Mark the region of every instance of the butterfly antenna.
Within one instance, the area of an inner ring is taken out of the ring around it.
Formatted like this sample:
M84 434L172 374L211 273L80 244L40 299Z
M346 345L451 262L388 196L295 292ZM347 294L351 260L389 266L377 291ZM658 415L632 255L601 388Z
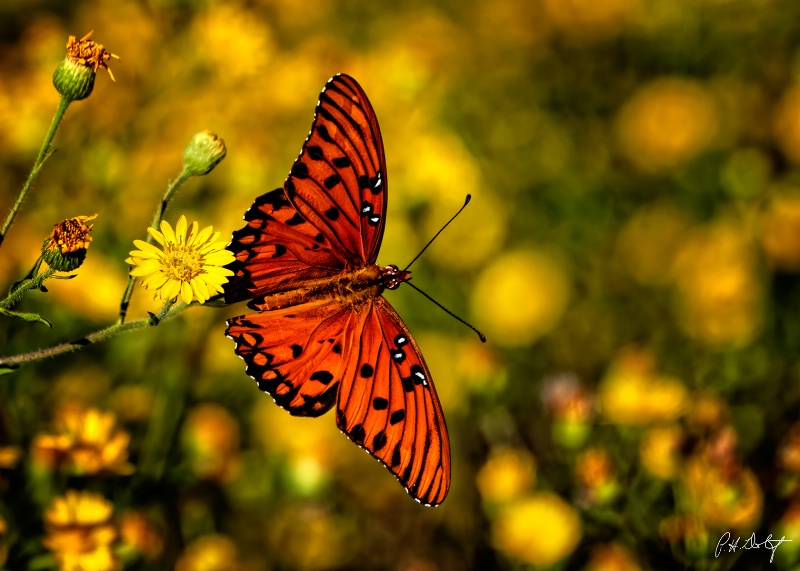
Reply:
M478 330L473 326L446 308L426 293L414 285L409 281L404 282L420 293L433 303L444 311L449 315L454 318L474 331L479 337L481 341L485 343L486 339L484 335Z
M471 199L471 195L467 193L465 201L461 208L451 218L429 241L425 246L409 264L405 267L403 271L407 270L424 252L433 242L450 223L458 216L469 203Z

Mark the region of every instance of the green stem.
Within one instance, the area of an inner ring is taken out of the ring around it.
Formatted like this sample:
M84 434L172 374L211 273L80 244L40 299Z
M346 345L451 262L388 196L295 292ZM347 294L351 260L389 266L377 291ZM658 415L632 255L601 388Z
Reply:
M35 277L25 281L6 298L0 302L0 308L5 309L9 309L22 299L25 294L32 289L38 289L44 281L53 275L57 271L51 268L47 268L44 272Z
M191 176L187 174L185 168L178 177L171 183L165 193L151 223L151 227L158 231L165 211L170 201L176 192ZM135 282L135 277L129 275L127 285L120 304L120 308L119 317L117 323L121 324L125 322L130 299L132 295ZM149 244L153 242L152 236L148 232L145 242Z
M22 364L40 360L76 350L89 345L104 341L123 332L139 329L158 324L173 317L188 307L185 303L181 302L173 307L174 301L169 301L164 304L154 320L149 318L123 323L117 323L73 341L29 353L0 358L0 368L14 368Z
M59 100L59 104L41 148L26 182L23 187L4 224L0 232L0 244L2 244L9 229L12 224L17 213L21 207L34 183L43 164L49 155L48 152L58 127L71 101L63 97Z

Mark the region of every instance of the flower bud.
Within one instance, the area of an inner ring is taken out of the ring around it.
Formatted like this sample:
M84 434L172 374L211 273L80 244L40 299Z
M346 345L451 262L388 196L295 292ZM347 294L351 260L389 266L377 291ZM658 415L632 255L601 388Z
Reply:
M226 155L226 149L224 141L214 133L207 131L202 131L194 136L185 150L183 155L184 173L187 176L199 176L207 174L212 171L215 167Z
M116 55L106 51L103 46L89 39L92 31L79 40L76 40L75 36L70 36L66 45L67 55L54 72L53 83L58 92L69 101L75 101L84 99L90 95L93 89L95 76L98 69L106 69L113 81L114 77L106 63L110 58L120 59Z
M64 220L54 225L52 233L44 242L42 246L42 258L54 270L65 272L73 271L82 265L92 238L88 233L93 229L93 225L86 225L87 222L96 218L97 214L90 216L80 216Z

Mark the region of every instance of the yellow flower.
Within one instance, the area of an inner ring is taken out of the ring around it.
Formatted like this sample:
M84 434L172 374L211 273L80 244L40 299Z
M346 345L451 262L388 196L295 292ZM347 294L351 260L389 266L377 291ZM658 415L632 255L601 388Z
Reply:
M237 561L237 550L235 545L229 538L222 535L206 535L196 540L187 547L175 566L175 571L234 571L239 568Z
M494 545L503 552L522 561L535 565L546 566L551 565L565 558L576 548L581 536L580 519L574 508L558 496L551 493L538 493L508 505L500 514L494 523L492 533Z
M117 531L112 523L113 505L101 496L93 493L68 490L64 497L56 497L44 515L46 534L43 543L54 555L62 571L108 571L119 569L120 565L113 554L112 545L117 538Z
M669 480L676 475L680 463L679 448L684 435L678 425L670 425L651 428L644 436L640 446L640 456L642 464L647 471L659 478Z
M103 69L107 70L112 80L114 80L113 74L106 64L107 61L112 58L119 60L119 56L107 51L102 44L99 44L90 38L93 32L93 29L78 41L74 36L69 36L67 44L67 57L79 64L91 69L95 72L99 69Z
M600 448L592 448L580 454L576 460L575 469L575 475L582 489L583 501L589 505L606 503L615 497L619 489L611 459L606 451Z
M735 530L748 531L754 528L760 519L763 503L763 494L754 473L749 468L742 468L733 475L727 475L720 465L703 455L688 460L683 475L683 484L687 493L686 504L696 517L708 528L719 530Z
M584 571L641 571L641 567L638 564L635 559L625 547L621 545L612 543L598 546L592 549L590 560Z
M526 450L522 449L501 448L493 449L488 459L478 473L477 478L478 489L485 500L495 502L502 502L512 500L530 487L535 480L536 468L533 456Z
M164 250L140 240L135 240L134 244L140 250L132 251L126 263L134 266L129 275L142 278L142 285L147 289L156 290L156 297L164 301L175 299L179 296L188 305L196 298L202 304L214 294L223 292L222 285L228 281L227 277L232 276L234 272L222 267L234 261L234 255L225 248L225 242L218 242L219 232L212 235L213 228L209 226L198 233L198 224L194 221L187 237L187 219L182 214L174 230L167 221L161 221L161 232L148 227L149 234L162 246Z
M688 403L688 392L679 380L657 374L653 369L652 357L645 351L628 350L617 358L599 388L598 398L603 415L612 422L622 424L645 424L673 420L682 415Z
M133 470L133 466L127 462L129 437L128 433L117 427L115 414L108 412L103 412L92 408L87 410L80 406L66 405L60 410L55 423L55 433L38 435L34 440L32 454L37 462L49 467L65 468L79 474L95 474L103 472L118 474L130 474Z
M146 516L139 512L131 511L124 514L120 521L120 535L123 544L131 548L149 560L155 560L161 555L164 546L162 537L159 531Z
M201 404L193 409L188 415L185 421L182 436L182 443L188 454L189 461L195 474L200 478L213 480L219 482L227 482L237 475L239 468L239 448L240 444L239 427L235 418L226 409L214 404Z

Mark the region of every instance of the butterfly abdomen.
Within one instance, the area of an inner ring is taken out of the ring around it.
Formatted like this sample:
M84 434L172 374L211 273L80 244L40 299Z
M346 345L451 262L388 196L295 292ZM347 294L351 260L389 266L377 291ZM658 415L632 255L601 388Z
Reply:
M270 310L276 310L321 301L333 301L357 306L369 299L379 296L385 288L382 268L376 265L372 265L352 271L346 271L334 277L304 282L302 286L292 290L265 295L250 302L252 307L261 311Z

